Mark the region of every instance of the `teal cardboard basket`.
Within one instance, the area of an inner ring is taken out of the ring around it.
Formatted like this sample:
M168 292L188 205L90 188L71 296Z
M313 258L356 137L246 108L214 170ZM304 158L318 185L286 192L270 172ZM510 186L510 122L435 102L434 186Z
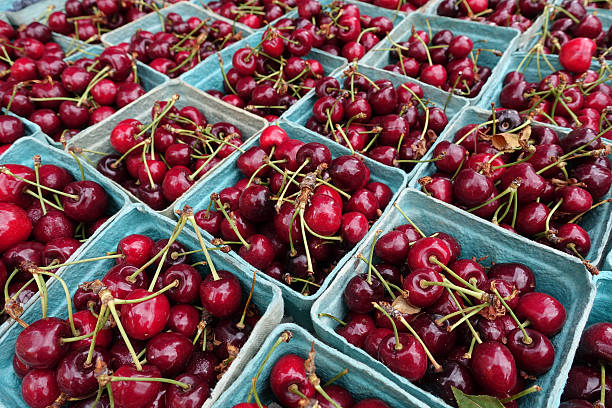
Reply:
M491 75L484 85L479 94L473 98L466 98L472 105L480 100L486 89L498 81L500 71L507 62L512 52L517 49L519 32L515 29L485 25L479 25L473 22L415 12L410 14L403 22L399 24L389 37L395 42L406 41L412 34L413 27L417 30L423 30L430 33L430 38L439 31L445 29L451 29L454 35L468 35L474 43L474 48L486 48L495 49L503 52L501 57L486 51L481 52L478 58L478 64L490 67L492 71ZM393 51L389 51L393 46L392 41L388 38L381 41L360 60L361 64L381 69L394 62ZM416 82L421 83L423 82L412 78Z
M392 72L373 68L358 63L358 71L372 80L387 79L391 81L396 87L406 82L417 83L423 90L424 96L423 101L428 101L436 107L443 109L448 98L448 93L434 87ZM304 126L308 120L312 115L312 110L314 105L319 98L315 93L311 93L310 95L302 99L288 110L285 114L285 120ZM454 96L451 96L446 107L446 112L449 122L448 127L457 116L461 110L465 108L468 104L467 99ZM331 76L337 79L342 84L344 79L343 70L337 70ZM334 140L326 138L326 143L337 144ZM408 173L409 180L414 172L416 166Z
M156 240L170 237L176 223L166 218L158 215L140 205L133 205L125 208L104 232L88 242L77 259L84 259L102 255L116 250L116 246L120 239L132 233L145 234ZM257 280L252 300L263 315L253 330L249 338L232 364L212 392L204 407L211 407L214 401L242 370L244 366L258 350L265 337L279 322L283 313L283 301L279 290L266 281ZM2 389L11 391L0 394L0 406L9 407L25 407L20 391L20 381L13 371L12 362L17 335L24 329L16 324L0 337L0 342L3 346L0 351L0 385ZM102 278L115 263L114 259L69 266L61 273L72 296L80 283ZM210 256L217 269L224 269L230 271L239 279L244 291L249 292L252 282L253 270L240 265L232 258L219 251L210 251ZM55 280L49 286L48 316L67 318L66 303L63 287ZM186 226L177 240L191 250L201 248L190 226ZM40 302L36 302L21 316L24 321L31 323L41 317ZM204 260L203 254L191 255L194 260ZM208 268L198 267L204 276L208 274Z
M234 28L234 33L242 33L242 38L246 38L254 32L251 28L220 16L210 11L203 9L188 2L183 1L170 6L161 10L159 15L156 13L151 13L133 22L127 24L101 36L102 43L106 46L117 45L123 42L129 42L131 37L137 32L141 30L146 30L155 33L163 30L161 19L171 13L177 13L185 20L191 17L197 17L203 20L208 19L210 24L217 19L231 24ZM225 48L236 51L240 47L241 41L238 41ZM214 54L207 58L217 58ZM160 72L168 81L169 78L164 74Z
M232 56L236 50L232 49L226 49L219 52L216 56L209 58L193 69L184 74L181 78L188 84L203 91L213 90L224 91L224 79L220 67L219 57L222 59L225 72L232 68ZM320 62L324 69L325 75L329 75L338 68L346 65L346 59L334 56L316 49L313 49L304 59L314 59ZM262 32L256 32L247 38L241 41L240 48L245 47L255 47L261 40ZM311 91L301 98L303 98L315 92Z
M263 404L269 404L275 400L269 385L270 372L275 362L284 355L295 354L305 359L313 345L316 353L314 360L316 367L316 373L323 384L345 369L349 372L334 383L343 387L350 392L356 403L363 399L374 398L382 400L392 408L428 408L425 403L410 395L392 382L383 378L370 367L355 360L341 353L327 345L299 326L292 324L282 324L272 331L259 351L244 369L243 372L217 401L214 407L223 408L230 408L240 403L246 402L250 391L251 379L256 376L259 368L264 362L266 356L283 332L288 331L292 336L289 342L280 344L272 353L258 378L257 385L258 396Z
M612 233L612 204L604 204L588 212L579 224L588 232L591 238L591 249L585 258L589 260L594 266L599 266L603 260L605 247ZM443 137L439 138L437 143L443 140L452 141L454 137L455 132L464 126L469 124L486 122L490 115L490 111L485 110L473 107L469 107L460 114L452 125L447 128ZM409 187L420 190L419 179L425 176L429 176L437 171L435 164L431 163L420 163L417 167L414 176L409 182ZM534 241L529 241L534 245L563 256L567 257L568 255L561 251ZM546 126L555 130L561 139L569 133L569 129L540 124L539 126ZM491 223L490 224L495 228L510 236L517 235ZM612 189L602 198L605 199L612 197ZM432 156L432 148L424 158L429 160ZM467 214L467 212L456 207L452 207L463 214ZM431 199L437 202L442 203L436 199ZM612 155L608 156L612 161Z
M521 262L530 267L536 275L536 290L553 296L563 304L567 313L567 318L562 330L551 339L556 353L554 365L549 372L537 378L537 382L544 390L520 399L520 407L557 408L572 360L595 296L595 288L585 267L576 260L543 250L522 237L509 235L474 216L456 211L452 206L439 204L424 194L407 188L397 200L399 206L427 235L439 231L451 234L461 245L461 258L479 258L489 255L487 262ZM335 332L337 322L326 317L318 317L319 313L327 313L342 318L346 315L347 309L343 299L343 292L348 282L354 275L367 272L367 265L354 256L343 268L333 283L312 307L311 314L317 335L324 341L341 352L364 363L431 407L449 408L442 400L394 373L381 363L362 350L353 346ZM386 213L379 226L383 234L406 221L398 210ZM368 254L372 243L371 239L360 245L356 253Z
M235 165L238 156L234 156L229 160L223 163L205 180L195 188L186 193L175 205L175 210L180 210L186 205L191 206L195 212L207 208L210 200L210 195L234 184L244 176ZM286 311L299 324L307 328L312 328L309 312L312 303L318 298L334 279L337 272L345 262L349 260L354 253L355 247L340 260L338 264L327 276L319 289L313 294L306 296L292 289L287 285L261 273L261 276L281 288L285 302ZM365 162L370 169L372 181L383 181L391 188L394 195L384 212L388 212L399 193L406 183L406 175L400 170L385 166L366 157ZM279 124L292 138L307 142L316 142L325 143L326 139L300 126L280 120ZM351 153L348 149L339 145L327 143L333 158ZM258 137L243 146L245 151L251 147L258 144ZM368 237L380 224L380 218L371 226L370 231L362 241ZM233 251L229 253L245 265L250 265ZM201 231L209 239L213 238L206 232Z

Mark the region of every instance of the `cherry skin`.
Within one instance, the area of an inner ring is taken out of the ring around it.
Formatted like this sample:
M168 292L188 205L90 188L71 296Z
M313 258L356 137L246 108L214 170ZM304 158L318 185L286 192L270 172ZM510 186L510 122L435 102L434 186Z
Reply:
M15 352L18 358L24 363L33 368L54 368L64 355L70 350L70 343L63 343L61 339L71 337L70 327L64 320L53 317L48 317L37 321L31 324L20 333L17 338L15 348Z
M467 368L454 361L448 361L444 363L442 372L433 374L427 377L426 388L431 389L435 394L443 399L450 404L454 404L456 401L451 387L454 387L469 395L474 395L477 388L470 372Z
M89 350L88 348L73 351L67 354L58 365L56 377L58 385L61 391L70 397L81 398L86 396L97 390L98 386L98 382L95 376L95 368L98 361L107 364L110 362L110 355L106 349L99 347L94 347L92 364L87 365L86 361Z
M146 352L147 362L156 366L161 372L163 376L170 377L176 375L184 370L189 360L190 356L193 351L193 345L188 338L181 334L170 332L162 332L155 336L147 343Z
M397 265L401 264L406 258L410 248L409 244L410 244L408 237L401 231L393 230L381 236L375 245L375 255L387 263Z
M360 160L353 156L340 156L332 161L330 168L330 174L334 185L339 188L350 193L365 185L367 182L367 173L368 171L364 163Z
M509 349L501 343L497 342L484 342L475 346L470 363L474 378L479 385L490 392L501 394L509 392L515 385L517 381L517 371L515 361L513 356Z
M181 387L172 384L168 386L165 398L165 404L166 408L200 408L210 396L210 387L208 383L198 376L193 374L183 373L174 379L188 385L189 389L185 390Z
M512 353L519 368L532 375L540 375L548 371L552 366L554 362L555 353L553 345L548 338L537 331L529 328L525 329L528 335L533 341L529 344L525 344L523 332L518 328L507 334L507 346Z
M341 225L342 208L334 199L327 195L323 194L316 194L311 197L310 204L307 208L304 215L304 219L307 225L316 233L325 236L332 236L337 232Z
M187 337L192 337L196 333L200 318L200 314L194 306L186 304L179 304L171 307L168 322L168 328L174 332L179 333Z
M127 334L134 339L143 340L151 338L163 330L168 320L170 307L168 300L164 294L160 294L148 300L142 302L131 304L125 304L121 306L121 322ZM144 289L136 289L126 296L126 300L143 298L152 294Z
M154 401L160 390L161 386L161 382L145 381L112 381L111 385L115 406L125 408L140 408L145 406L149 406ZM154 365L144 365L142 371L137 371L136 368L130 365L124 365L117 369L114 374L116 377L147 378L158 378L162 376L160 372Z
M378 359L378 352L380 344L386 337L393 334L392 330L388 328L378 328L378 327L373 330L368 332L364 340L362 348L371 356L376 359Z
M384 294L384 289L382 283L376 278L371 278L371 283L368 282L368 276L365 274L353 276L344 289L344 299L347 306L352 312L359 313L368 313L373 309L372 302L377 302L383 298Z
M492 265L488 275L490 279L501 279L515 286L517 290L519 290L521 294L534 291L536 283L535 282L535 276L530 267L520 263L497 263Z
M199 296L199 288L202 279L200 273L193 267L187 264L178 264L170 267L161 275L161 283L162 287L170 285L173 281L178 280L178 286L172 288L166 292L167 297L171 300L177 303L185 303L187 304L195 302Z
M96 329L97 319L89 310L79 310L73 314L73 321L79 335L83 335L91 333ZM112 332L110 328L104 328L98 331L95 346L103 348L109 347L112 341ZM72 350L77 350L83 348L87 348L90 346L92 339L90 338L71 343Z
M349 246L356 246L367 233L369 229L368 219L360 212L347 212L342 215L342 223L340 229L340 233L345 244Z
M601 370L582 365L574 365L570 370L568 374L568 379L561 399L564 400L583 399L591 401L600 399L601 383L602 385L600 371ZM605 385L606 395L612 389L612 385L608 378Z
M60 200L67 216L78 222L93 222L102 217L107 208L109 200L108 194L98 183L87 180L73 182L64 188L64 192L75 195L79 198L75 199L63 195Z
M439 325L435 321L443 316L437 315L431 315L427 313L420 313L415 319L410 322L411 325L425 344L431 353L437 358L446 356L455 346L457 335L456 330L448 331L450 324L448 320L447 320Z
M487 276L484 271L484 268L478 263L470 259L459 259L450 264L449 263L449 268L459 276L465 280L479 286L487 280ZM453 283L459 286L465 286L452 276L448 276L448 279Z
M609 365L612 360L612 324L603 322L599 322L589 327L583 332L579 349L580 354L593 361L599 361Z
M154 242L151 238L145 235L137 234L131 234L121 239L117 245L117 254L124 254L124 258L117 258L117 263L123 262L137 267L141 267L151 258L151 254Z
M222 318L230 316L237 312L240 309L242 297L242 290L239 280L230 272L223 270L218 270L219 280L214 280L212 274L205 277L200 284L200 298L204 308L215 317Z
M466 168L459 172L453 184L453 196L462 203L471 206L475 206L488 200L494 190L494 185L490 178L482 174L478 173L472 169Z
M440 297L444 288L436 285L421 287L421 281L434 282L442 282L442 278L435 270L425 267L413 269L411 273L403 280L403 288L408 294L408 300L412 305L423 308L433 305Z
M369 333L376 328L375 322L370 315L350 312L346 320L346 325L337 327L335 330L341 336L349 343L357 347L362 348L365 343L366 338Z
M270 266L274 260L275 254L273 245L266 236L259 234L254 234L246 238L246 242L250 245L250 249L243 245L239 250L239 255L249 263L259 270L263 270Z
M560 331L566 319L566 313L562 304L557 300L551 296L540 292L532 292L524 294L520 298L515 312L521 321L528 320L531 322L530 327L538 331L547 337L551 337Z
M424 376L427 368L427 358L423 348L413 335L405 333L399 333L399 342L402 346L401 350L396 349L397 343L394 335L390 335L381 341L379 348L379 360L385 364L390 370L410 381L417 381Z
M309 381L306 375L304 366L305 360L294 354L286 354L276 361L270 372L269 380L270 388L280 403L289 408L297 408L299 405L300 397L290 392L288 389L293 384L297 385L299 391L309 398L313 398L316 393L315 389Z
M59 396L60 392L55 376L55 370L47 369L34 369L25 375L21 385L21 392L24 400L29 407L34 408L45 408L52 405Z
M447 244L442 239L431 237L426 237L420 239L413 244L408 253L408 264L411 270L414 270L418 268L430 268L437 272L441 271L442 269L438 264L431 262L433 256L441 263L445 265L450 261L451 253Z
M219 361L218 357L211 351L205 351L197 350L192 354L184 372L196 375L212 385L216 379L216 374L215 367L218 365Z
M331 384L323 388L324 390L330 398L336 402L341 407L351 407L355 404L351 393L344 388L335 384ZM326 399L319 393L317 393L316 398L321 408L336 408L333 404Z
M126 299L129 294L136 289L141 288L145 288L148 284L148 279L145 272L138 274L134 282L130 282L126 279L135 272L136 272L138 268L132 265L124 264L120 264L111 268L102 279L102 283L110 290L113 297L120 299Z

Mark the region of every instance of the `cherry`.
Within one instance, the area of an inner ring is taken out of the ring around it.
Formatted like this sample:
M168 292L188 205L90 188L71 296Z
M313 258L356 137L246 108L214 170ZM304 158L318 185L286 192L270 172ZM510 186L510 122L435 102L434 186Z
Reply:
M570 246L572 245L576 252L583 256L586 256L590 249L591 245L590 237L586 231L577 224L569 223L563 225L557 229L557 236L559 240L557 247L562 250L570 254L575 255L575 253Z
M198 271L190 265L184 264L178 264L170 267L162 274L161 281L161 285L165 287L166 286L172 284L173 281L178 280L178 286L170 289L167 293L168 298L173 301L179 303L192 303L199 297L199 289L201 281L201 277Z
M447 361L443 366L442 372L432 374L426 378L426 388L430 389L443 399L449 404L454 404L456 400L452 391L452 387L456 388L468 395L474 395L476 391L476 385L469 370L460 364L454 361Z
M179 304L171 307L169 314L168 324L168 328L174 332L179 333L187 337L192 337L196 332L198 324L200 319L200 315L198 311L194 306L185 304Z
M86 360L89 352L88 348L73 351L69 353L62 359L57 368L56 379L60 390L70 397L81 398L89 395L98 389L98 382L95 376L95 368L98 361L107 365L110 361L110 357L107 350L100 347L94 348L92 363L88 364Z
M274 248L272 243L266 236L259 234L254 234L245 239L247 243L251 247L242 246L239 250L239 255L249 263L258 269L263 270L272 264L274 260L275 254Z
M371 283L368 282L368 275L357 275L350 279L344 291L344 300L350 310L356 313L367 313L373 309L372 302L377 302L383 298L384 294L384 289L382 284L378 279L374 278L371 279Z
M170 332L163 332L158 334L147 343L146 352L147 362L156 366L164 376L173 376L183 371L186 366L193 351L193 345L189 339L181 334Z
M382 340L379 346L379 359L392 371L406 378L410 381L416 381L422 378L425 374L427 367L427 358L424 349L414 336L406 333L399 333L398 338L402 348L398 350L398 344L393 333Z
M608 365L612 360L612 324L603 322L599 322L589 327L583 332L579 349L580 354L593 361L599 361Z
M441 238L426 237L418 240L411 246L408 255L407 261L410 268L413 271L418 268L430 268L437 272L439 272L442 268L436 263L432 262L432 257L436 258L438 262L446 265L450 262L451 253L447 244Z
M577 186L565 186L556 191L556 195L558 199L563 199L563 202L559 208L563 212L578 214L587 211L592 206L593 202L592 196L584 189Z
M198 376L210 384L213 384L216 379L216 373L215 368L218 364L219 360L213 352L209 351L199 351L197 350L193 352L185 370L186 373L193 374Z
M209 384L197 375L184 373L174 379L189 386L190 387L186 390L174 384L169 385L165 397L165 406L168 408L200 408L210 396L210 389Z
M76 221L81 222L93 222L102 217L108 205L109 199L108 195L104 189L96 182L87 180L72 182L64 188L64 192L78 196L77 200L67 196L62 196L60 200L67 216Z
M479 385L490 392L501 394L509 392L515 385L517 381L517 371L515 361L513 356L509 349L501 343L489 341L476 345L473 351L470 363L474 378Z
M354 156L340 156L332 161L330 168L330 174L334 185L339 188L350 193L365 185L368 182L367 177L367 169L364 163Z
M517 211L516 224L516 229L522 234L526 236L532 236L545 231L546 229L546 221L551 210L544 204L537 202L530 202Z
M370 332L376 328L375 322L370 315L351 312L348 316L347 321L345 326L340 326L335 330L338 334L346 339L346 341L355 346L360 348L364 346L366 338Z
M518 305L515 310L520 319L530 321L531 325L530 327L540 332L545 336L550 337L560 331L566 319L566 313L562 304L557 300L551 296L540 292L530 292L520 296Z
M493 183L490 178L473 170L473 169L466 168L459 172L453 184L453 196L462 203L472 207L488 200L491 195L494 191Z
M422 281L431 282L442 282L442 277L433 269L426 267L412 269L411 273L403 280L403 288L408 294L408 300L412 305L423 308L430 306L436 302L444 289L442 286L433 285L433 286L421 286Z
M40 368L42 369L55 367L60 360L70 350L70 343L62 343L62 338L68 338L71 334L68 324L64 320L53 317L49 317L38 320L31 324L20 333L17 338L15 348L15 352L20 361L33 368Z
M8 144L12 143L24 135L25 132L23 124L18 118L13 116L7 115L2 115L0 118L0 143L4 144Z
M325 236L332 236L337 232L341 225L342 206L338 205L336 200L325 194L316 194L311 197L310 204L306 210L304 216L305 221L310 228L316 233Z
M566 400L581 399L590 400L599 399L602 385L600 370L596 370L590 367L581 365L574 365L570 370L568 374L568 379L563 393L561 399ZM605 389L607 394L612 389L612 385L608 379L606 379Z
M38 222L34 225L33 234L36 240L43 243L47 243L59 237L69 238L75 235L75 224L67 217L65 213L57 210L49 210L46 215L42 216Z
M519 203L525 203L536 200L543 192L545 185L544 178L537 174L532 164L524 162L512 166L506 169L501 178L501 188L504 189L508 188L515 179L520 179L520 185L517 190L517 196Z
M507 334L507 346L512 353L516 361L518 367L530 374L535 375L540 375L548 371L553 366L555 354L554 348L549 339L537 331L529 328L524 329L532 342L527 345L523 332L518 328Z
M162 189L164 197L170 202L172 202L179 198L186 191L194 184L193 180L191 177L191 171L187 168L183 166L175 166L167 171L162 183Z
M155 242L148 236L139 234L131 234L121 239L117 245L117 254L124 254L124 258L118 258L117 262L123 262L138 267L143 266L152 256L152 250Z
M238 207L240 213L250 221L255 222L264 222L269 220L272 218L274 213L272 201L270 199L270 191L267 187L255 184L248 187L244 190L240 196Z
M160 382L150 381L146 381L147 378L159 378L161 375L160 371L153 365L144 365L141 371L137 371L136 368L129 365L120 366L115 372L113 376L122 377L141 378L145 381L114 381L110 382L115 406L127 408L149 406L156 399L161 387Z
M25 182L7 174L2 173L0 176L0 202L5 203L13 203L23 208L27 207L32 200L25 192L29 187ZM13 174L21 178L34 182L35 178L34 171L30 168L25 166L14 164L6 164L5 167Z
M239 280L231 273L220 269L218 272L219 279L215 280L212 274L204 278L200 285L200 298L205 309L214 316L220 318L231 316L239 310L241 303L242 295L242 291Z
M24 376L21 386L21 392L24 400L29 407L34 408L45 408L52 405L59 396L60 392L55 376L55 371L50 369L33 369Z
M127 280L128 277L138 270L138 268L132 265L124 264L120 264L111 268L101 280L110 291L113 297L120 299L126 299L131 292L138 288L144 288L148 283L148 278L144 272L137 275L134 282L132 283Z
M200 228L207 232L213 236L218 236L220 233L221 224L222 216L217 212L211 211L201 210L194 215L196 222Z
M421 313L415 319L410 322L411 325L425 344L434 357L444 357L454 348L456 341L457 333L455 330L449 331L450 324L448 320L439 325L435 321L443 316L433 314Z
M595 43L591 38L579 37L571 40L563 44L559 52L559 62L563 67L569 71L577 73L582 73L589 69L591 63L591 59L594 55L597 47Z
M487 276L484 271L484 268L480 264L473 260L467 259L460 259L448 264L449 268L464 280L474 284L479 287L487 280ZM448 279L453 283L459 286L465 286L460 282L453 276L448 276Z
M375 244L375 251L376 255L385 262L391 264L400 264L407 258L410 247L409 246L410 242L407 236L401 231L393 230L383 235Z
M139 340L145 340L154 336L163 330L168 320L170 307L168 300L165 295L161 294L142 302L130 304L125 304L121 306L121 322L126 332L129 336ZM127 295L126 300L145 298L152 293L143 289L136 289Z
M344 388L338 385L331 384L322 388L332 400L342 407L350 407L354 406L354 400L350 392ZM317 393L316 398L321 408L335 408L333 404L326 399L319 393Z
M271 390L280 403L290 408L297 408L301 398L289 391L289 387L295 384L300 392L308 398L313 398L316 392L306 375L304 364L305 360L294 354L286 354L278 359L270 371L269 380Z
M533 292L535 288L535 277L533 271L526 265L519 263L496 263L491 266L488 275L489 279L498 279L503 280L513 285L522 294L529 292Z
M95 331L97 323L97 318L88 310L79 310L73 314L73 319L75 327L79 335L84 335ZM112 333L110 328L104 328L99 330L96 337L96 347L106 348L106 347L110 346L112 339ZM90 337L73 343L71 345L72 350L78 350L82 348L89 348L92 340Z

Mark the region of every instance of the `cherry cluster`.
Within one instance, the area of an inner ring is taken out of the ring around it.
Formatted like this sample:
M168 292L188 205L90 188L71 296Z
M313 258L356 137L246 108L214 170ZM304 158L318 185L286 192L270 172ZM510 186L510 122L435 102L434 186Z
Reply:
M108 218L108 194L98 183L88 180L75 180L65 168L50 164L42 164L40 156L35 156L33 168L17 164L5 164L0 167L0 218L2 227L0 234L0 285L5 288L4 293L6 312L12 315L37 291L37 286L41 281L33 277L23 266L24 262L51 269L64 262L80 247L81 243L103 224Z
M211 22L195 17L190 17L186 22L178 13L168 13L164 20L163 30L155 33L144 30L137 31L126 45L128 52L133 55L140 61L147 64L156 70L173 78L187 72L209 56L241 39L243 33L234 33L233 25L221 20L215 20Z
M208 208L196 212L196 221L201 228L215 237L220 237L219 242L232 245L245 260L268 275L304 293L314 293L337 262L366 235L371 223L375 221L390 201L393 193L385 183L371 182L369 169L358 157L346 155L333 158L327 146L317 142L305 143L292 138L279 126L268 126L260 137L259 146L253 146L239 157L236 164L245 177L234 185L212 195Z
M549 294L537 292L534 272L522 263L494 263L487 268L481 260L461 258L461 247L455 238L443 232L426 235L407 217L409 223L398 226L378 238L372 247L378 261L371 254L369 260L360 254L358 258L367 264L367 272L352 277L344 289L344 301L350 313L335 331L349 342L383 363L392 371L441 397L451 405L457 406L451 386L466 394L491 395L500 399L509 407L517 406L514 400L523 388L523 377L542 375L552 367L556 351L549 338L561 331L567 315L562 304Z
M548 18L551 23L548 27L544 27L540 42L541 52L558 54L563 46L572 39L579 38L590 39L595 41L597 49L595 55L596 57L604 55L608 59L612 58L606 50L612 46L612 27L608 28L607 33L603 28L601 20L593 12L589 13L583 3L577 0L567 0Z
M212 1L206 5L214 12L231 20L236 21L254 29L258 29L270 24L275 20L281 17L296 6L296 0L224 0L222 1Z
M13 142L25 135L25 130L23 122L17 117L11 115L5 114L0 114L0 155L10 147Z
M69 399L75 407L90 407L145 408L163 406L168 408L199 407L208 399L211 390L237 356L260 316L257 307L244 298L239 279L229 271L215 269L208 251L221 248L207 248L199 236L202 248L191 251L177 240L184 226L189 220L195 225L192 212L186 208L170 238L155 241L147 235L131 234L120 240L115 253L79 262L114 258L116 262L101 279L81 284L71 300L68 296L68 319L44 316L30 325L18 320L26 328L17 336L13 366L16 374L23 379L21 390L24 401L31 407L63 406ZM62 277L25 263L32 274L43 275L62 281ZM190 253L203 252L207 261L191 264ZM206 264L211 273L204 277L193 265Z
M356 5L335 1L327 6L322 6L317 0L301 0L297 8L299 17L292 20L285 18L278 21L273 28L268 29L262 36L264 53L278 58L284 51L285 45L292 56L304 56L313 48L317 48L337 56L341 56L351 61L357 60L361 58L393 29L394 25L390 19L384 16L373 17L362 13Z
M428 84L465 97L474 98L479 94L483 86L490 76L492 71L490 67L482 65L477 65L477 57L483 49L476 49L476 57L474 53L473 41L467 35L455 35L449 30L442 30L435 33L431 39L426 31L418 30L411 35L408 40L393 44L393 54L395 63L385 66L385 70L416 78ZM500 56L500 50L485 50Z
M600 322L588 327L583 333L574 363L569 372L565 389L561 398L562 402L559 408L586 408L612 406L612 378L608 374L612 366L612 355L610 351L612 347L612 324L607 322Z
M227 122L209 123L203 113L195 106L185 106L179 110L175 105L180 96L175 95L168 101L155 101L151 111L152 121L146 125L135 119L124 119L115 126L110 134L110 144L117 153L104 156L97 162L97 168L102 174L116 182L155 210L161 210L167 207L191 187L194 183L222 160L239 148L243 141L241 130Z
M104 32L112 30L138 19L157 9L153 0L67 0L64 4L64 11L55 11L48 16L47 25L53 32L72 37L89 43L100 41L100 37Z
M307 54L312 46L310 33L305 29L300 31L301 40L279 37L275 37L274 30L264 32L262 40L256 47L252 48L248 46L237 50L232 57L232 67L225 72L222 59L219 57L220 68L224 78L224 92L212 89L206 92L232 105L246 110L263 117L270 121L277 120L281 114L317 85L320 79L325 73L322 64L315 59L305 59L301 57ZM283 27L293 25L293 19L284 19L275 26L279 33Z
M491 23L499 26L506 27L515 28L523 32L530 28L539 15L544 11L547 1L543 0L444 0L438 5L437 14L442 16L458 18L486 23Z
M388 79L372 80L358 72L356 66L345 70L343 86L334 77L323 77L314 90L318 98L312 109L312 116L304 125L312 130L384 164L410 171L426 152L449 122L444 110L434 106L427 106L422 88L416 83L407 82L396 87Z
M317 375L315 361L316 351L313 343L306 359L297 354L285 354L275 361L268 378L269 387L277 401L287 408L297 408L307 406L326 408L340 407L345 408L390 408L390 406L380 399L370 398L356 401L351 393L341 386L334 383L348 372L346 370L340 373L321 386L321 378ZM232 408L268 408L260 401L256 387L258 376L254 378L248 400L254 395L255 402L248 402L236 404ZM291 338L291 332L285 331L269 351L268 358L281 342L289 342ZM264 366L268 359L264 359Z
M385 9L397 10L408 13L414 11L419 8L427 4L428 0L366 0L365 3L370 3L378 7L387 8Z
M608 202L604 197L612 184L611 162L608 158L609 148L602 143L601 136L588 128L577 128L561 139L553 129L541 126L530 126L530 120L523 122L516 110L497 110L485 123L466 125L455 133L453 142L443 141L436 145L433 152L437 173L421 178L419 182L426 193L445 202L452 203L469 212L493 222L504 228L584 259L591 247L590 235L576 223L590 210Z

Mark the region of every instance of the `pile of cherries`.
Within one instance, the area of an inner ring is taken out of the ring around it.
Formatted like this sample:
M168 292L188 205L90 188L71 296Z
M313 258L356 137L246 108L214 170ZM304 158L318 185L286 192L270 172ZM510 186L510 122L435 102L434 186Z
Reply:
M322 386L321 378L317 375L315 361L316 351L313 343L306 359L297 354L285 354L276 360L271 369L268 379L268 385L277 401L287 408L298 408L308 406L324 408L340 407L345 408L390 408L390 406L380 399L370 398L356 401L351 393L345 388L335 383L338 379L347 374L346 370L340 373ZM257 377L254 377L253 385L248 398L254 397L255 401L236 404L231 408L268 408L260 401L256 387ZM281 342L289 342L293 333L286 330L269 351L268 358ZM268 359L266 358L261 369Z
M119 47L108 47L96 58L81 58L72 62L63 59L67 56L57 43L51 42L51 33L49 28L39 23L32 23L16 36L31 35L31 37L17 38L9 48L8 43L3 44L7 60L0 63L11 63L9 76L0 83L0 94L3 106L20 116L27 118L41 127L42 131L57 141L63 137L67 140L81 130L110 116L118 109L128 104L144 94L145 90L138 82L135 65L129 54ZM2 26L2 30L8 31L11 27Z
M397 10L408 13L412 12L428 3L428 0L365 0L364 2L372 4L376 6L384 8L393 10Z
M559 408L586 408L612 406L612 377L608 374L612 369L612 324L607 322L600 322L588 327L583 333L574 363L570 370L564 392L561 398L562 402Z
M135 119L124 119L115 126L110 133L110 144L117 153L104 156L97 162L97 169L104 175L119 184L154 210L161 210L167 207L185 192L200 178L227 156L239 149L243 141L242 133L237 127L227 122L209 123L203 113L194 106L184 106L180 110L174 105L180 96L175 95L168 101L155 101L151 111L151 122L146 125Z
M586 39L590 39L594 41L597 49L595 55L597 57L604 54L607 59L612 58L606 50L612 45L612 27L608 27L607 31L605 31L599 18L594 12L588 12L583 3L577 0L566 0L555 12L548 16L550 23L548 27L543 27L543 31L538 43L541 48L540 52L558 54L564 45L573 39L582 38L584 43ZM554 7L549 6L554 11Z
M438 15L476 21L506 27L515 28L523 32L530 28L539 15L543 12L547 2L546 0L444 0L438 5L437 12Z
M24 401L31 407L63 406L69 400L74 407L97 407L138 408L165 407L169 408L200 407L208 398L212 389L236 357L261 315L251 301L246 301L239 280L229 271L215 269L206 246L191 251L177 240L183 227L189 220L193 223L193 213L185 210L171 238L155 241L147 235L131 234L118 241L116 253L92 259L115 258L116 262L101 279L81 284L71 299L75 312L68 308L68 320L45 316L29 325L17 336L13 365L16 376L23 378L21 390ZM206 261L192 264L189 253L204 252ZM28 270L34 274L47 274L61 281L61 277L29 265ZM193 266L205 263L211 272L205 276Z
M259 29L271 23L293 9L297 5L295 0L282 0L277 1L263 0L224 0L222 1L213 1L206 4L212 11L231 20L236 21L254 29Z
M443 110L437 107L425 105L423 89L416 83L407 82L396 87L387 79L372 80L363 74L359 73L356 67L351 67L344 72L345 79L341 88L339 81L332 77L323 77L315 89L318 98L312 107L312 115L304 125L310 129L386 165L399 167L409 172L433 143L449 122L448 118Z
M489 268L475 258L460 258L462 248L455 238L444 232L437 232L428 236L409 220L376 239L369 261L361 253L357 257L367 264L365 272L351 277L344 291L344 300L349 313L335 330L351 344L362 349L397 374L436 394L451 405L456 406L451 386L466 394L490 395L498 398L509 407L516 407L515 395L524 389L524 379L544 374L553 366L555 350L550 338L562 329L566 316L564 306L552 296L536 291L536 277L529 267L520 263L493 263ZM536 391L540 387L534 386L522 393Z
M64 10L52 12L48 17L47 22L48 27L54 32L81 40L90 43L100 42L100 36L106 32L117 28L142 17L156 9L154 0L67 0L64 4Z
M75 180L65 168L50 164L42 164L39 155L34 159L34 168L17 164L3 164L0 168L0 241L0 287L5 288L2 297L6 306L2 316L20 314L20 308L37 290L37 283L42 283L25 270L22 264L26 262L39 266L54 269L54 265L63 264L80 246L83 242L108 219L109 199L107 192L96 182L88 180Z
M215 20L211 22L194 16L185 21L178 13L168 13L164 20L163 30L155 33L144 30L137 31L131 38L129 43L123 43L128 52L133 55L140 61L147 64L156 70L165 74L172 78L176 77L190 70L209 56L241 39L242 33L235 33L233 25L221 20Z
M237 159L236 165L244 177L232 186L212 195L208 207L196 212L196 221L201 228L219 239L212 241L230 245L249 263L261 271L303 293L314 293L338 261L365 236L370 226L380 215L392 198L393 192L385 183L370 181L370 170L358 157L346 155L333 158L327 146L317 142L306 143L292 138L279 126L270 126L263 131L258 146L251 147Z
M584 259L591 247L590 235L577 222L590 210L610 201L602 198L607 194L612 183L611 163L608 157L610 149L602 143L601 135L588 128L577 128L561 139L553 129L542 126L529 126L530 121L523 121L516 110L496 110L485 123L466 125L455 133L453 141L442 141L434 147L433 154L437 172L419 180L424 192L447 203L452 203L480 217L490 220L501 227ZM587 265L595 273L595 269Z
M232 68L225 71L223 60L219 57L220 68L224 78L223 92L213 89L206 91L210 94L232 105L246 110L263 117L270 121L275 121L286 110L317 85L325 73L323 65L317 59L307 59L303 58L310 50L312 46L310 41L312 37L309 31L305 29L295 31L300 35L286 39L280 33L282 26L293 26L294 22L290 19L283 19L276 26L276 30L270 30L263 34L262 41L254 48L248 46L237 50L232 57ZM308 50L304 52L297 49Z
M471 99L477 96L490 76L492 71L490 67L483 65L477 65L477 59L474 55L473 41L467 35L455 35L448 29L436 32L431 39L428 33L422 30L414 31L410 37L405 41L393 44L394 51L392 55L394 63L384 67L385 70L416 78L430 85ZM487 50L497 55L502 55L499 50ZM477 55L484 49L476 49Z
M360 59L392 30L394 26L393 21L384 16L371 16L361 13L356 5L335 1L327 6L322 6L317 0L300 0L297 8L299 17L292 19L285 18L278 21L273 28L268 29L262 36L264 53L277 57L281 55L286 47L290 55L299 57L305 55L313 48L317 48L337 56L341 56L351 61Z

